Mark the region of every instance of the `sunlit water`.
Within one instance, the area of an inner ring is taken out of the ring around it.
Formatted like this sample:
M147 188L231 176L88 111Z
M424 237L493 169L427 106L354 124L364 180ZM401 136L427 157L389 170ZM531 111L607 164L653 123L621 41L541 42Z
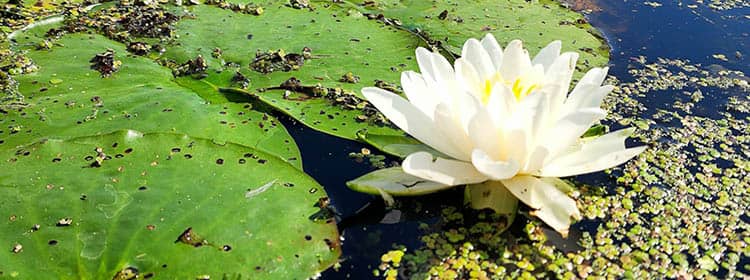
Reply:
M645 6L642 1L605 1L608 3L596 3L602 10L586 15L590 22L605 35L611 46L610 74L624 81L629 80L628 65L634 57L645 56L647 60L652 61L659 57L684 59L707 66L715 64L721 67L750 73L748 61L750 54L750 19L743 16L750 15L750 8L741 8L724 11L713 10L704 5L692 9L675 1L662 1L663 7ZM324 186L342 219L340 226L344 240L341 267L336 271L330 269L323 273L323 279L355 279L372 278L372 271L379 265L381 254L391 249L393 244L404 245L408 248L419 248L420 231L416 228L419 222L433 222L441 204L446 205L460 205L460 191L450 191L420 199L430 202L420 213L413 213L413 209L397 209L387 213L379 198L351 191L345 186L345 182L373 170L367 163L357 163L347 155L358 152L365 145L325 135L307 128L286 118L283 122L297 142L303 155L305 171ZM722 94L708 91L704 100L700 102L693 112L709 117L716 117L714 108L723 104ZM661 95L643 102L650 105L650 110L674 102L674 95ZM608 179L601 175L589 175L578 179L583 182L593 184L604 184ZM596 221L583 221L573 226L580 231L596 231ZM715 58L713 54L725 54L730 60L725 62ZM370 206L365 214L355 215L358 209ZM407 200L402 208L407 208L411 204ZM747 263L747 259L743 259L740 267Z

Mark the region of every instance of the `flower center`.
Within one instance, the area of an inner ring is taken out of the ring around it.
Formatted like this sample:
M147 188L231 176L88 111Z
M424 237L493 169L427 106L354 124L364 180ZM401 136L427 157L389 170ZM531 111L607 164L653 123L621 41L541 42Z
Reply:
M502 75L497 71L493 76L485 80L482 93L481 100L484 104L487 104L492 93L494 85L499 82L511 87L512 92L514 95L517 101L530 94L537 86L537 84L532 82L527 79L525 81L521 76L513 81L503 79Z

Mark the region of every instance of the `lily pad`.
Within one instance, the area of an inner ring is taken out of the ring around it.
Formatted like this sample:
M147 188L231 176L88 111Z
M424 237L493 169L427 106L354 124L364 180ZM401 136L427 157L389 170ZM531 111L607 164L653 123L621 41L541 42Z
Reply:
M146 132L176 132L198 137L213 139L217 142L233 142L267 151L301 167L299 151L293 140L282 126L271 116L255 111L249 103L228 102L221 104L208 104L193 91L175 83L170 70L155 63L147 58L129 55L123 45L100 36L80 33L63 36L51 50L32 50L27 53L41 69L35 73L17 76L20 92L24 95L29 107L0 116L0 125L4 126L0 134L0 149L9 149L47 137L74 137L112 132L119 129L133 129ZM103 78L96 70L91 69L91 58L108 50L113 50L115 60L121 61L120 69Z
M463 43L470 38L481 38L487 33L492 33L503 46L514 39L521 39L531 53L535 53L550 42L556 40L562 40L563 51L575 51L581 53L576 77L580 77L582 72L594 67L607 65L609 58L609 48L604 39L586 20L582 15L562 6L558 1L548 0L533 1L517 0L483 0L466 3L462 1L444 1L386 0L373 5L363 5L366 1L354 1L361 10L374 14L381 14L391 22L398 22L406 29L424 38L437 44L453 54L460 54Z
M347 186L356 191L376 195L413 196L424 195L454 187L430 181L405 173L401 167L392 167L374 171L364 175L351 181L347 182Z
M253 148L232 143L217 144L210 140L169 133L141 133L129 130L104 135L60 140L52 139L0 153L4 167L0 173L0 195L5 198L0 207L4 222L0 229L0 243L9 249L0 251L0 275L23 278L56 277L68 279L140 279L152 277L170 279L301 279L310 277L334 263L340 253L337 229L332 221L314 221L330 210L317 204L326 194L316 182L293 166L275 156Z
M228 100L231 96L222 96L217 89L224 87L240 87L232 82L232 78L238 71L250 81L247 93L278 110L317 130L348 139L356 139L356 133L363 129L381 134L404 135L401 131L386 125L375 125L366 120L356 119L364 114L361 109L354 108L348 109L342 104L334 105L335 98L316 97L309 93L301 94L292 90L288 93L283 89L273 89L293 77L299 80L302 86L310 87L319 85L327 90L338 89L361 99L360 89L365 86L374 86L376 78L393 83L399 81L401 71L417 68L413 50L420 44L420 40L410 34L368 19L355 11L348 11L335 6L326 7L320 4L313 11L288 7L281 1L274 1L264 8L264 13L260 16L239 13L211 6L199 5L190 8L193 18L181 20L176 26L177 33L176 46L167 50L165 57L180 63L201 55L205 58L209 67L207 78L197 81L189 77L178 80L189 87L199 87L213 91L214 95L203 97L213 102ZM302 55L304 48L310 49L310 55L298 69L285 69L281 67L259 71L252 70L250 64L262 53ZM340 80L349 72L359 77L359 82L355 83ZM221 50L221 58L212 57L212 52L217 48Z

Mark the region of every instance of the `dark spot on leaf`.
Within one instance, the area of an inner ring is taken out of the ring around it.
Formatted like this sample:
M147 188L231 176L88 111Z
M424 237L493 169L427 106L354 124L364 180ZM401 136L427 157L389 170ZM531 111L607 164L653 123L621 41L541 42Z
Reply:
M175 243L182 243L190 245L194 247L200 247L204 245L208 244L208 242L193 232L192 227L188 227L187 229L183 231L175 241Z
M54 163L62 161L61 160L61 158L53 158L52 161Z
M52 240L48 241L49 246L50 245L54 245L53 246L58 244L58 241L56 240Z
M305 240L309 241L312 240L312 236L310 235L306 235L305 238Z
M117 154L116 153L115 158L121 158L125 156L122 154Z
M259 159L257 162L261 164L265 164L267 161L268 160L263 159Z
M131 280L140 278L139 276L139 272L136 268L132 267L126 267L116 273L112 280Z
M223 251L229 251L233 248L229 245L223 245L222 248Z
M124 153L128 154L132 152L134 150L132 148L128 148L124 150Z
M140 191L144 191L148 189L148 187L144 185L145 186L141 186L137 189Z
M241 164L245 164L246 162L246 160L242 158L238 160L238 163Z
M181 149L177 147L176 148L172 148L171 150L173 153L177 153L181 151Z
M192 155L190 154L185 154L184 157L186 159L191 159L192 157Z
M223 164L224 160L220 158L216 160L216 164L220 164L219 165Z

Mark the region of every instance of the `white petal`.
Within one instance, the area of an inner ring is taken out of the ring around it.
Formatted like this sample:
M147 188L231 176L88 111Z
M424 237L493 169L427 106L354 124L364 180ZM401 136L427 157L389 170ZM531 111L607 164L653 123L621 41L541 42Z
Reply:
M529 58L528 51L524 49L520 40L512 40L504 50L502 65L499 71L504 79L508 81L514 81L522 74L526 72L531 66L531 62Z
M445 154L452 156L459 154L458 150L451 145L436 129L432 119L426 115L419 109L400 96L382 89L373 87L366 87L361 90L366 99L376 107L392 122L400 128L418 140Z
M559 39L548 44L547 46L540 50L538 54L533 58L532 63L534 65L540 64L546 69L550 67L550 66L560 54L561 46L561 42Z
M428 194L450 188L453 186L427 180L405 173L401 167L393 167L374 171L346 183L349 188L357 191L376 195L382 192L396 196L411 196Z
M525 97L518 103L512 116L508 120L507 128L511 130L523 131L525 143L524 142L524 147L529 148L533 147L536 137L542 126L545 114L547 114L546 105L547 95L538 92ZM505 147L511 148L521 143L506 143ZM523 161L526 157L525 151L520 158L515 158L518 160Z
M569 152L558 157L552 160L544 166L540 172L540 176L551 177L563 177L584 174L599 171L619 165L634 157L644 151L648 147L644 146L625 149L624 140L632 133L632 129L624 129L601 136L583 144L579 150Z
M495 71L499 70L502 64L503 56L503 51L494 36L489 32L481 41L482 45L490 57L494 66Z
M433 71L435 73L435 77L438 81L453 80L455 77L453 66L449 63L447 59L443 56L441 54L432 52L431 54L432 60L432 64L434 68Z
M517 102L515 97L512 92L513 91L501 82L499 82L494 85L493 86L491 94L486 106L487 109L490 116L497 127L502 127L510 116L513 108Z
M605 117L607 113L603 110L598 108L587 108L564 116L553 124L550 130L546 131L545 142L544 140L543 146L547 148L551 156L555 156L560 154L568 148L576 143L580 137L584 133L590 128L593 123Z
M565 107L565 112L571 112L580 108L599 108L605 96L613 90L614 86L610 85L601 86L594 84L587 84L585 85L577 85L575 91L570 94L565 102L564 109Z
M460 111L458 116L447 103L441 103L436 106L433 119L434 119L435 128L439 134L443 141L450 143L454 148L454 152L445 154L447 154L454 158L465 161L469 161L471 152L473 145L467 133L468 120L466 126L461 119ZM468 116L475 115L471 111Z
M593 85L601 85L606 77L609 67L605 67L603 68L593 68L588 71L579 81L570 94L574 96L581 86L592 84Z
M416 59L422 75L424 76L425 80L435 80L435 74L433 73L432 56L430 51L419 46L416 50Z
M518 176L511 179L502 181L509 191L530 207L536 209L532 214L538 217L548 225L566 237L568 229L574 219L580 219L580 213L574 200L566 194L558 189L555 185L531 176Z
M428 88L422 76L418 73L411 71L404 71L401 76L401 85L407 98L411 104L418 108L421 112L428 116L432 116L434 111L435 106L439 103L439 97L432 91Z
M546 71L546 76L548 80L546 81L545 86L555 86L557 90L549 93L551 102L550 105L550 110L553 114L557 114L562 107L566 99L567 94L575 68L576 62L579 56L577 53L567 52L559 56Z
M547 194L548 190L545 183L535 177L528 175L520 175L506 180L502 180L502 182L507 188L507 189L528 206L536 210L541 209L547 201L549 194Z
M544 90L534 93L525 98L520 106L522 110L529 110L531 113L525 116L531 118L527 121L521 121L529 124L525 131L527 139L527 153L522 160L523 164L521 167L524 172L531 172L536 171L541 168L544 161L548 154L548 150L540 144L544 137L542 137L547 130L549 121L548 118L550 114L549 109L549 95L548 90ZM549 86L547 89L555 90ZM522 104L528 101L530 104Z
M476 170L470 163L454 160L439 158L435 158L430 154L426 152L418 152L410 155L403 161L402 166L404 172L423 179L451 186L466 184L471 184L486 181L487 177Z
M520 169L519 164L515 160L503 161L496 160L480 149L475 149L472 154L472 163L479 172L494 180L501 180L510 178L516 175Z
M521 161L526 158L527 140L527 136L524 130L518 129L504 131L504 138L503 151L501 151L501 157L499 157L508 161L514 160L515 161Z
M489 78L497 72L494 66L491 58L485 49L478 40L472 38L466 41L462 49L462 57L474 67L478 74L480 79L484 80Z
M521 170L525 173L529 174L530 173L537 173L542 168L545 161L550 154L547 148L542 146L536 146L533 150L528 156L525 160L525 164Z
M466 89L479 98L483 91L482 86L482 82L479 77L478 73L471 63L464 58L458 58L455 62L456 80Z
M474 145L474 147L478 148L484 151L493 158L499 159L502 155L502 151L503 137L500 130L494 124L492 119L486 110L483 108L477 112L469 123L468 130L468 134Z

